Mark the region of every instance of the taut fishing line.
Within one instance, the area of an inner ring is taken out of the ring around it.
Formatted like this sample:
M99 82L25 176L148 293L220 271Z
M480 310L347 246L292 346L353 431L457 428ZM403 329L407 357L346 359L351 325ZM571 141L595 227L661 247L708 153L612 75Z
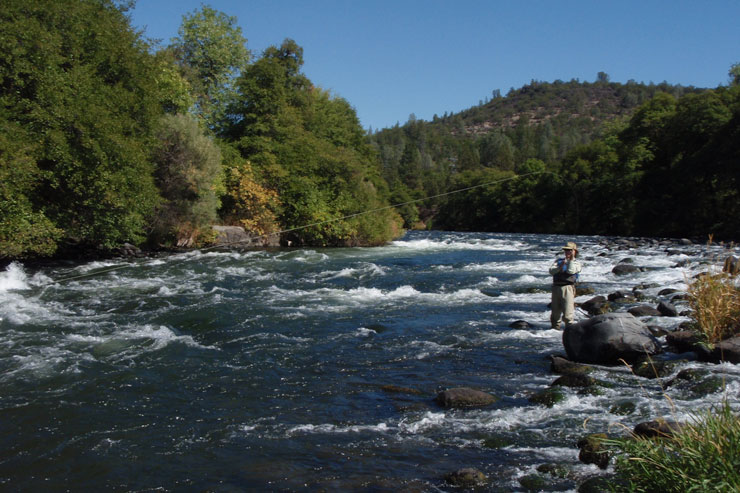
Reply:
M479 188L543 173L554 174L550 172L544 171L536 171L500 179L426 197L355 213L340 217L316 222L301 226L250 237L250 241L275 235L280 235L326 224L386 210L446 196ZM114 271L130 266L130 263L79 275L53 280L52 283L59 283L82 278L89 277ZM244 243L244 241L234 241L199 249L201 251L206 251L232 245L238 245Z

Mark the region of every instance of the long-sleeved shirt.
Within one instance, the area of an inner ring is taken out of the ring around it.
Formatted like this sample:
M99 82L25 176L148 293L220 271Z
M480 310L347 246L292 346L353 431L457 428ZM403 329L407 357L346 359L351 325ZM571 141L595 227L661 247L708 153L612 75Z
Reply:
M549 272L553 277L553 283L556 285L571 285L575 284L582 269L581 263L575 258L569 261L559 257L550 267Z

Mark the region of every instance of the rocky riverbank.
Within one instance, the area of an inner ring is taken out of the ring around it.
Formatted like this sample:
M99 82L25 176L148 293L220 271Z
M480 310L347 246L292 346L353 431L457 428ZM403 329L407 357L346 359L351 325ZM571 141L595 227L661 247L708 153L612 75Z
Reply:
M593 395L603 393L612 379L624 379L625 367L633 377L635 393L640 392L644 380L658 381L668 400L675 389L692 392L697 399L723 389L722 369L712 366L723 362L740 363L740 337L733 337L709 348L689 322L678 323L666 331L666 324L648 325L642 320L653 320L657 317L692 317L687 293L667 287L658 290L657 298L646 296L646 289L656 290L659 286L637 285L632 289L599 294L587 287L580 287L579 296L593 296L576 306L589 317L565 328L563 335L564 354L551 354L550 372L555 376L549 387L530 396L528 401L533 405L552 407L563 401L570 395ZM620 436L668 437L683 425L668 416L656 416L632 426L586 435L573 445L579 449L578 457L581 462L595 465L605 472L586 477L577 475L565 464L552 463L539 466L536 472L520 478L520 484L527 492L545 488L549 483L569 478L576 481L579 493L609 491L609 484L619 479L607 471L612 457L603 440ZM500 398L471 388L458 388L441 391L435 399L438 405L449 408L467 409L492 405ZM692 240L620 239L602 241L607 250L625 252L658 245L664 248L666 256L680 255L679 247L693 245ZM495 479L472 467L464 467L446 474L444 481L453 487L478 488L495 484ZM739 262L732 245L723 258L705 258L706 268L737 275ZM621 399L611 406L610 413L627 417L636 412L637 404L635 400ZM615 276L628 275L645 269L629 257L625 257L612 271ZM516 330L535 326L523 319L509 325ZM699 369L685 366L690 362L711 363ZM677 260L675 268L686 267L686 261ZM608 378L594 378L595 373L613 375Z

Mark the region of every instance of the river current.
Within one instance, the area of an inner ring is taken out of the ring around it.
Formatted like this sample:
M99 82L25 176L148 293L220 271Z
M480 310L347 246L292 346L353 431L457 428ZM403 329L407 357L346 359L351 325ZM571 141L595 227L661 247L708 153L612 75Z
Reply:
M724 389L704 396L682 387L664 389L664 380L638 378L626 368L600 369L595 376L610 383L596 396L565 388L567 399L551 407L531 403L528 397L550 386L557 376L550 371L549 355L564 354L561 332L549 329L549 265L565 241L578 241L584 266L580 281L594 290L576 301L641 285L651 304L666 298L658 293L669 287L684 293L687 281L727 253L721 246L654 243L641 249L623 250L602 238L476 233L409 232L404 238L377 248L285 249L258 251L197 251L160 257L63 264L37 269L14 263L0 273L0 490L15 491L452 491L443 476L464 467L475 467L490 477L490 491L524 491L521 479L537 473L542 464L564 464L570 471L566 478L544 476L544 491L575 491L581 479L610 473L579 462L576 442L587 433L616 432L662 415L682 420L729 397L734 407L740 387L740 370L734 364L710 365L670 352L660 357L679 360L675 370L697 367L723 377ZM484 408L444 409L433 402L438 391L467 386L499 396L498 402ZM618 277L611 269L627 256L644 270ZM688 317L648 317L642 321L672 330ZM631 415L614 414L612 406L627 399L636 405ZM532 325L524 329L509 326L519 319Z

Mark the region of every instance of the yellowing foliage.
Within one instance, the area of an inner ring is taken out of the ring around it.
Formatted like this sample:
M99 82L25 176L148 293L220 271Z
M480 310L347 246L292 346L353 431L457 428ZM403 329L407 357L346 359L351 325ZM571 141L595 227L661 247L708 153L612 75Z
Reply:
M232 200L230 221L240 223L249 232L261 235L272 233L280 230L274 210L280 205L279 195L276 191L266 188L256 182L249 161L242 161L239 165L231 167L226 170L226 177L227 195Z

